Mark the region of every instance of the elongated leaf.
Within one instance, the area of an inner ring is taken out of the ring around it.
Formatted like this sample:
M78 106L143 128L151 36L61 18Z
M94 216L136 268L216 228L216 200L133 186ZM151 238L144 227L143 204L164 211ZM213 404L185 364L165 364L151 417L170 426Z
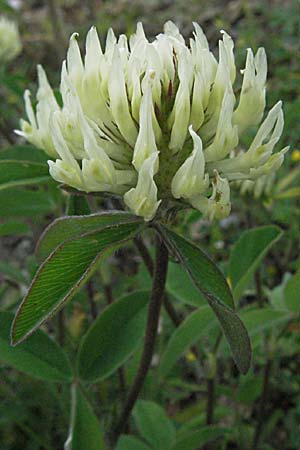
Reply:
M49 156L42 150L37 149L35 146L27 145L17 145L13 146L0 150L0 160L7 160L22 161L37 162L42 163L47 167L47 160L49 160Z
M13 189L7 189L4 191L0 191L0 218L17 217L34 217L40 215L48 214L54 211L56 206L49 196L47 192L24 190L15 188Z
M168 292L182 303L188 304L199 307L205 305L205 300L203 296L195 286L186 272L180 264L173 263L169 263L168 268L168 273L166 286L167 292Z
M212 296L217 301L230 308L234 308L234 305L231 291L222 273L210 258L197 246L172 231L171 230L161 226L160 229L163 235L173 248L177 254L177 256L197 287L204 296Z
M285 303L289 311L298 312L300 311L300 273L296 273L288 280L284 289L284 297Z
M211 302L211 306L214 312L220 323L236 364L240 371L244 374L249 370L251 361L251 346L250 341L247 330L243 323L237 315L231 311L223 307L216 302Z
M6 312L0 312L0 361L3 363L13 367L18 370L34 377L44 380L58 382L70 382L72 375L70 364L63 350L51 339L43 332L39 330L25 342L15 348L10 345L10 328L13 318L13 314Z
M256 308L240 312L240 316L247 330L251 340L251 346L254 350L260 342L260 340L256 338L263 332L285 324L291 318L291 314L285 310L281 311L269 307L265 308ZM228 353L223 344L220 347L220 351L226 354Z
M286 285L288 281L292 276L289 272L286 272L283 277L280 284L276 286L271 290L268 290L268 297L271 305L274 309L279 310L288 310L285 300L285 296L284 293Z
M240 378L238 391L236 393L235 397L236 401L244 403L250 406L260 397L263 385L263 376L259 376L251 371L250 370L246 377Z
M300 196L300 188L298 187L293 187L291 188L286 190L275 195L274 198L277 199L284 199L299 198Z
M64 446L64 450L107 450L101 430L100 424L93 411L91 406L80 390L79 386L73 384L71 392L71 416L69 434L66 442Z
M215 325L213 311L207 306L203 306L189 315L175 331L172 335L162 356L159 367L159 373L161 377L165 377L170 371L177 360L186 352L188 348L192 346L203 334L208 333L209 328L213 325Z
M291 185L293 181L296 181L300 174L299 167L297 167L293 169L288 171L287 174L287 175L281 177L276 184L275 191L275 195L282 192L285 189L290 185Z
M151 450L151 449L138 439L132 436L122 435L118 442L117 446L117 450Z
M84 381L91 382L95 382L107 377L123 364L136 348L145 331L146 311L146 307L150 293L146 291L138 291L125 296L119 300L108 306L92 325L83 339L78 355L77 365L79 377Z
M48 169L47 165L40 163L28 161L0 160L0 190L4 190L13 187L34 184L44 183L51 180Z
M68 216L57 219L48 226L42 235L38 243L36 251L36 255L39 261L44 260L57 246L65 241L88 232L99 230L107 226L136 220L137 218L128 213L115 211L117 212L106 212L84 216Z
M271 247L282 236L282 232L278 227L270 225L245 231L232 249L229 264L229 275L235 299L239 299L252 277L254 272L265 255Z
M233 306L233 301L230 289L225 280L222 274L212 261L196 246L182 237L176 234L169 229L160 227L160 231L166 242L180 261L192 280L204 296L218 319L231 350L237 366L242 373L246 373L250 367L251 355L250 341L246 330L243 324L235 312L231 309Z
M202 448L202 446L210 442L214 441L228 433L229 429L216 426L208 426L201 429L197 431L187 433L185 436L181 437L177 440L176 439L176 443L172 448L172 450L196 450Z
M271 328L276 327L290 319L291 316L289 312L285 311L274 310L273 308L268 307L264 308L257 308L246 311L241 312L241 316L251 338L252 337L258 334Z
M141 436L156 450L167 450L171 448L175 440L175 429L173 423L168 418L164 410L154 402L139 400L135 406L133 414L135 422Z
M10 220L0 224L0 236L16 235L20 235L27 234L29 231L29 226L26 224L21 222L17 222L14 220Z
M123 243L134 236L141 228L141 222L137 220L130 222L112 226L99 231L90 232L76 237L63 243L56 248L40 267L29 289L18 310L12 329L12 341L14 345L20 342L30 333L31 333L57 311L59 310L65 301L72 297L91 274L92 269L96 266L100 259L105 257Z

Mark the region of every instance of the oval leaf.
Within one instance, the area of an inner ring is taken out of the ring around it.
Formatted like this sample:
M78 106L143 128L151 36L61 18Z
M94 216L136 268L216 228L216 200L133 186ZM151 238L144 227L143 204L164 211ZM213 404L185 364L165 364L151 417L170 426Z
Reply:
M284 289L284 297L285 303L289 311L295 312L299 312L300 310L300 273L296 273L288 280Z
M47 161L50 157L42 150L37 149L35 146L29 145L14 145L1 150L0 155L0 160L6 160L23 161L36 162L43 163L48 168Z
M94 214L86 216L80 216L76 215L72 216L68 216L57 219L48 226L40 238L36 250L36 256L39 261L43 261L57 246L65 241L83 234L101 229L108 226L131 221L137 221L137 218L126 212L112 211L114 212L105 212L98 214Z
M168 293L169 293L178 300L183 303L195 306L197 307L205 305L205 300L203 296L195 286L186 272L180 264L170 262L168 266L168 272L166 285L166 289Z
M187 350L190 347L205 333L207 333L210 326L214 325L214 314L208 306L203 306L189 315L176 329L172 335L162 356L159 367L159 373L161 377L165 377L172 368L175 363Z
M213 426L208 426L201 429L197 431L187 433L185 436L181 437L176 440L176 444L172 447L172 450L196 450L203 447L207 443L214 441L228 433L229 429L216 426L212 425Z
M48 169L48 166L44 164L36 162L28 161L0 160L0 190L2 190L14 187L47 182L51 180Z
M137 427L141 435L151 446L154 450L167 450L171 448L175 440L175 429L173 423L168 418L164 410L154 402L139 400L136 405L133 412L133 416Z
M231 290L225 279L223 274L210 258L196 245L165 227L159 227L168 244L169 244L197 287L204 296L212 296L217 301L230 308L234 308L234 305Z
M26 223L18 222L15 220L8 220L8 221L1 223L0 224L0 236L17 235L21 235L26 234L30 232L29 226Z
M262 341L254 339L257 337L263 332L271 329L287 322L291 317L290 313L286 310L282 311L276 310L268 307L266 308L256 308L241 312L240 316L247 330L249 337L250 335L252 349L255 349L256 347ZM220 350L226 354L227 351L222 344Z
M47 334L39 330L25 342L15 348L10 345L10 328L13 318L13 314L6 312L0 312L0 361L11 366L20 371L37 378L48 381L61 382L67 382L71 381L72 373L69 361L64 352Z
M267 252L282 235L282 231L278 227L270 225L245 231L234 246L231 252L229 263L229 275L235 299L239 299L240 298L252 277L254 272Z
M234 306L231 291L224 277L221 272L213 262L196 246L184 238L164 227L159 227L159 230L165 240L166 243L177 257L197 287L205 297L220 323L222 329L232 352L236 365L242 373L246 373L250 367L251 355L250 341L246 330L243 324L237 315L231 308Z
M102 314L96 319L84 337L79 350L77 364L79 377L84 381L89 382L95 382L104 379L120 367L132 353L138 345L145 332L146 308L150 292L144 291L132 293L126 296L106 307Z
M17 217L34 217L40 215L48 214L53 212L57 206L47 192L26 190L15 188L11 189L8 189L4 191L0 191L0 218Z
M118 442L117 446L117 450L151 450L151 449L138 439L132 436L122 435Z
M224 334L233 356L233 358L239 370L244 374L246 374L250 367L251 359L251 345L247 330L237 314L226 308L216 302L210 302L210 305L219 321Z
M71 416L69 434L66 442L64 446L64 450L106 450L107 448L104 442L100 424L93 411L91 406L82 393L79 386L73 384L71 394Z
M285 322L291 318L291 316L288 311L283 311L275 310L269 307L264 308L257 308L241 312L241 317L248 331L250 337L254 336L262 332L279 325Z
M12 343L15 345L23 340L43 323L52 315L59 310L65 301L72 297L91 274L92 269L94 269L101 258L105 257L120 245L136 235L141 229L141 221L139 221L111 226L99 231L95 231L78 236L59 245L44 262L40 267L35 276L30 287L17 312L12 329Z

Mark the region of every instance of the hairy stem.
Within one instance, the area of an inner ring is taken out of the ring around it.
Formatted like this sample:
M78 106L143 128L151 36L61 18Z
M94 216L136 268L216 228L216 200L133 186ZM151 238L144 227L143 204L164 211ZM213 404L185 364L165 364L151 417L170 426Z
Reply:
M134 238L134 243L139 252L148 271L151 277L153 276L154 268L154 264L151 256L148 250L141 237ZM169 299L165 292L163 300L164 307L167 313L175 326L178 327L182 321Z
M156 236L156 254L153 277L152 289L149 302L146 328L143 351L142 355L136 375L131 387L112 438L113 443L117 442L118 438L125 428L129 419L132 410L141 390L152 360L157 332L159 317L163 296L166 279L168 263L168 250L159 236Z
M154 264L151 256L148 250L141 237L140 236L134 238L134 243L139 252L148 271L151 277L152 275L153 277L154 268Z

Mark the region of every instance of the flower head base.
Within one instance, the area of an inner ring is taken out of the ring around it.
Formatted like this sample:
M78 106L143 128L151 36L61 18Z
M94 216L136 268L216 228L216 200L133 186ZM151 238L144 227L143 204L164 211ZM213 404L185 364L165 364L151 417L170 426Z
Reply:
M3 16L1 16L0 19L0 63L5 64L14 59L20 52L22 47L18 30L17 25Z
M128 39L123 34L117 39L110 29L103 52L95 27L87 35L84 63L74 33L71 38L67 58L62 67L60 91L62 98L62 108L58 105L43 69L38 67L39 86L37 94L37 107L35 113L31 105L29 92L25 91L25 105L29 121L22 121L20 134L46 152L53 160L49 161L50 173L55 180L86 192L109 192L122 196L126 205L136 214L150 221L161 207L172 200L198 209L209 219L225 217L230 211L230 181L254 180L274 172L282 163L286 149L273 154L274 147L281 135L283 127L283 115L280 101L273 107L260 126L248 150L238 145L241 137L249 128L260 124L264 113L267 64L264 50L260 48L255 56L248 50L240 98L236 99L233 86L236 76L232 39L224 31L220 40L218 62L210 50L205 36L199 25L194 24L194 34L188 47L174 23L167 22L164 29L151 43L146 38L142 25L138 24L136 32Z

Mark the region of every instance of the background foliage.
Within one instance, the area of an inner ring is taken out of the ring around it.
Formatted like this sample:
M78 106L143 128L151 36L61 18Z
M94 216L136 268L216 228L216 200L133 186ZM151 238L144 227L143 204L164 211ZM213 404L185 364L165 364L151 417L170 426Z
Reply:
M15 349L8 344L13 315L40 263L56 245L49 239L41 242L34 257L34 249L42 232L55 219L65 214L82 214L114 208L111 199L90 197L87 205L82 197L73 197L61 190L49 178L44 154L15 137L13 130L23 115L22 95L25 88L35 90L37 63L43 63L52 84L57 86L68 37L75 29L83 38L90 26L96 24L102 39L111 25L116 33L133 33L137 21L142 21L149 37L160 32L165 21L174 20L187 37L196 20L205 30L212 45L217 45L219 29L226 29L234 38L240 67L244 67L246 48L265 46L269 60L268 107L283 99L286 123L281 145L292 146L269 197L241 196L237 188L233 198L234 207L230 218L213 224L203 221L197 212L179 214L173 228L202 246L228 277L237 307L250 336L254 357L250 371L240 376L211 311L186 274L174 260L168 268L167 297L176 310L176 319L172 321L164 309L151 370L130 422L130 435L121 436L117 450L190 450L205 447L206 449L298 449L300 440L300 363L299 238L300 5L298 0L97 1L0 1L0 12L18 21L24 47L19 57L6 67L0 67L0 450L106 449L103 434L112 427L121 403L135 374L142 346L146 310L144 310L151 284L147 270L133 242L119 248L115 254L105 247L105 238L97 239L106 259L98 261L92 278L56 316ZM112 231L116 245L132 231L133 225ZM62 282L77 260L64 259L61 274ZM151 255L153 253L153 233L147 231L143 238ZM84 258L93 260L95 248L90 244ZM102 353L99 356L93 343L101 342ZM82 242L73 243L82 258ZM35 324L25 322L21 334ZM52 295L44 298L54 304L58 300Z

